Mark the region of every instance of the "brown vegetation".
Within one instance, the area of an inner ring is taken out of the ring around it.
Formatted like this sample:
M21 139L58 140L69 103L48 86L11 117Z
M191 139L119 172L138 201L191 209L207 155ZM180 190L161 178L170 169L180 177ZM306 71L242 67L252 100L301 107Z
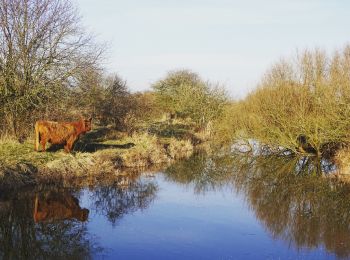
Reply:
M243 100L233 103L225 112L222 123L221 133L227 131L232 133L231 138L235 140L254 140L275 150L282 148L295 154L310 153L320 156L331 156L335 154L336 150L350 143L350 120L350 46L346 46L343 50L336 52L332 55L328 55L323 51L318 50L312 51L307 50L298 55L294 61L283 60L272 67L262 80L258 87Z

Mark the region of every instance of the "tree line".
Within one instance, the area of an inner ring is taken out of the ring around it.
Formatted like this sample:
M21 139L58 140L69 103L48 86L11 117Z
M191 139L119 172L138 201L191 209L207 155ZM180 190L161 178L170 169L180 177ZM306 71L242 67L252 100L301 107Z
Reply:
M141 125L159 119L166 113L172 118L177 117L191 120L198 130L214 125L217 140L230 144L236 140L249 142L253 140L271 151L287 151L294 154L309 153L332 156L339 149L347 146L350 142L350 67L350 44L330 55L319 49L313 51L307 50L300 52L293 58L280 60L269 69L256 88L242 100L230 100L223 86L204 80L197 74L189 70L180 70L172 71L157 81L153 83L150 90L142 93L132 93L124 79L118 74L107 75L102 65L105 46L97 42L84 28L79 17L77 8L68 0L0 0L0 136L6 135L20 139L26 139L32 132L34 122L39 119L59 121L75 119L81 115L92 116L100 125L110 125L118 130L130 133L139 129Z
M127 131L133 131L139 121L145 122L160 117L163 112L174 113L181 117L190 117L201 127L214 118L222 110L221 103L226 100L225 93L216 86L204 81L196 74L190 71L183 70L171 72L153 85L152 90L144 93L131 93L126 82L118 74L106 75L102 63L104 56L105 45L96 42L91 34L86 31L81 23L77 8L68 0L0 0L0 134L23 139L29 136L36 120L43 119L59 121L75 119L81 115L86 116L92 116L100 123L105 125L110 124L118 130Z

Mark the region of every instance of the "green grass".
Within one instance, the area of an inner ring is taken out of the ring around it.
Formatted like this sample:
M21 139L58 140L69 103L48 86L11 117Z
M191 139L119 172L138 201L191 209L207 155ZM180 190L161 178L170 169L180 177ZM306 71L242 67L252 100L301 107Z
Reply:
M22 144L14 141L2 141L0 144L0 161L7 165L12 165L18 163L30 163L39 166L44 165L48 162L59 158L66 155L63 151L53 152L34 152L34 142L28 141Z

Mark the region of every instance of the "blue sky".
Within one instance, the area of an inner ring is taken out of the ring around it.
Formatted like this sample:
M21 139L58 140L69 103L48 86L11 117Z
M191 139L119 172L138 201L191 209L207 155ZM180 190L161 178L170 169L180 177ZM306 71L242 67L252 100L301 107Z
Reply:
M292 57L298 50L317 47L331 51L341 48L350 41L350 1L334 0L289 0L247 0L243 1L229 0L127 0L75 0L81 15L83 24L89 31L97 35L97 39L108 44L107 60L105 66L108 72L117 73L126 80L132 91L136 91L149 89L152 83L165 76L167 71L179 69L189 69L200 74L202 78L225 85L233 97L242 97L255 87L260 78L271 65L282 57Z

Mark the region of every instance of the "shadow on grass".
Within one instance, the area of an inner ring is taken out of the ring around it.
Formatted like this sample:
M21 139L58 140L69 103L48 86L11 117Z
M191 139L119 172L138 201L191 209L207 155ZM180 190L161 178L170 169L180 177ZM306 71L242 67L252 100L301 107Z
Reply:
M87 133L83 136L81 136L74 146L73 151L76 152L95 152L99 150L110 149L127 149L131 148L136 145L134 143L116 144L104 144L100 142L113 139L116 140L121 139L121 137L117 135L117 133L111 129L107 128L99 128ZM52 145L46 150L49 152L56 152L65 147L62 145Z
M110 144L92 143L88 143L80 142L76 144L74 148L74 151L79 152L95 152L99 150L108 149L128 149L134 147L135 145L134 143L118 144Z
M158 123L154 123L149 127L148 132L151 134L157 135L158 137L167 138L174 138L179 139L190 140L193 145L196 145L202 143L202 140L197 137L194 133L194 131L193 126L181 123L172 123L156 122Z
M109 128L105 127L101 128L94 129L83 136L79 139L82 140L92 142L101 142L106 141L106 140L111 138L110 136L113 132L113 130ZM116 137L114 136L113 136L114 138Z
M190 133L190 126L183 124L168 124L163 122L159 122L157 123L153 123L149 128L149 133L157 135L160 137L165 137L170 138L168 137L183 138Z

